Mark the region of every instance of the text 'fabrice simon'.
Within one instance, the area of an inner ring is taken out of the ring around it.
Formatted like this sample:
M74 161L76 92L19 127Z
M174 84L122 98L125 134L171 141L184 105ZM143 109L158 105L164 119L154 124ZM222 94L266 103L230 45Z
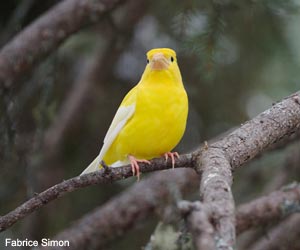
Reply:
M55 247L53 246L62 247L68 247L70 246L70 242L67 240L52 240L48 238L44 238L39 241L37 240L22 239L24 240L7 238L5 240L5 247L48 247Z

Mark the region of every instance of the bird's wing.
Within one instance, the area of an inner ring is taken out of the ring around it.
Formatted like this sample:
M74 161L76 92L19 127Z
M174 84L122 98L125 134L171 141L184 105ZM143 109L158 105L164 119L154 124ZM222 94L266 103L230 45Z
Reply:
M137 89L136 87L129 91L128 93L123 100L118 109L108 130L103 142L103 146L99 154L99 164L101 160L102 160L106 153L109 148L114 141L115 139L127 122L133 115L135 111L136 103L136 95Z
M135 104L132 104L128 106L120 106L112 122L104 139L103 146L99 154L99 161L101 161L109 148L114 141L117 136L130 118L132 117L135 111Z
M106 135L103 142L103 146L99 154L94 160L80 175L84 174L98 170L100 163L119 133L126 124L129 119L133 116L135 112L136 102L136 94L137 90L135 86L127 95L126 95L121 104L115 115Z

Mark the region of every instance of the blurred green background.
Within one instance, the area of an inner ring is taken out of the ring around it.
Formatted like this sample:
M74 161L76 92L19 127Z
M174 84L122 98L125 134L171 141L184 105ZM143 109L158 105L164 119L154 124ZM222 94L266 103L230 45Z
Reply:
M9 91L1 101L8 108L1 111L0 124L0 169L0 213L5 214L33 195L63 180L79 174L99 152L103 138L118 106L125 94L138 82L146 64L145 52L154 47L170 47L177 51L179 64L189 98L190 110L186 133L178 148L180 153L190 152L203 142L237 126L268 108L274 103L300 89L300 0L235 0L139 1L129 0L98 23L73 35L28 75L22 79L21 87ZM79 218L135 182L135 178L110 185L104 185L82 189L57 200L46 206L0 235L0 239L9 236L35 239L53 236ZM234 192L238 203L251 199L273 183L274 179L282 177L283 168L288 158L287 149L271 153L238 172L235 177ZM16 34L59 1L49 0L13 0L0 2L0 46L4 46ZM129 249L138 249L146 244L155 225L156 218L150 218L139 238L125 241ZM293 174L293 178L299 181L299 169L297 175ZM282 183L291 180L289 175Z

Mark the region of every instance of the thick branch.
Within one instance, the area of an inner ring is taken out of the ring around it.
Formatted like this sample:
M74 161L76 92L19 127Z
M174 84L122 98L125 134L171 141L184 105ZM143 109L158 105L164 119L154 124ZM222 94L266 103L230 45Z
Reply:
M297 131L289 136L286 137L279 141L280 142L275 143L268 148L268 150L279 150L284 148L288 145L296 141L299 141L300 139L300 130Z
M0 232L5 230L21 219L53 200L63 196L66 194L87 186L105 183L109 183L115 181L124 179L132 176L131 167L132 166L128 165L123 167L118 168L114 168L102 169L96 172L72 178L56 185L48 189L32 198L17 208L6 215L0 217ZM172 165L170 161L166 162L164 158L159 158L151 161L151 165L147 164L140 164L140 169L142 173L145 173L160 170L172 168ZM193 166L192 161L191 155L181 155L180 158L176 162L176 168L182 167L180 168L186 167L188 168Z
M300 184L293 183L285 187L278 191L273 192L266 196L259 198L248 203L242 205L238 207L236 217L237 224L236 225L237 233L239 234L253 227L260 226L270 222L278 220L292 213L296 212L300 212Z
M55 49L72 34L89 24L99 21L99 19L125 1L123 0L97 0L93 1L85 0L64 0L63 2L55 6L20 33L0 51L0 86L3 87L3 85L7 87L14 83L22 76L33 68L33 66Z
M253 119L249 121L222 140L210 146L222 149L224 152L226 157L229 161L233 170L238 167L239 167L276 143L281 141L300 130L300 93L295 93L276 104L271 108L262 113Z
M243 125L224 138L197 152L196 155L198 172L203 174L200 187L200 195L203 199L204 205L209 206L212 211L212 218L215 229L216 239L216 245L218 249L233 249L235 245L235 219L234 202L231 190L232 178L232 170L242 165L275 143L292 134L300 129L300 97L298 92L280 102Z
M200 185L200 195L202 196L204 205L208 207L208 209L211 213L212 222L215 228L215 238L218 249L232 249L235 244L235 220L234 201L231 189L232 179L231 167L222 150L215 148L211 147L202 149L200 161L198 164L201 164L202 177ZM197 249L202 249L198 247Z

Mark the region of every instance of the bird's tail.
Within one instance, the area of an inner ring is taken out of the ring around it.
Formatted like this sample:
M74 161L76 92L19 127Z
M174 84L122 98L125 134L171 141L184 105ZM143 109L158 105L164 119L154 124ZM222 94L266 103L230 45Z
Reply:
M97 171L99 168L98 163L99 165L99 154L90 164L80 175L86 174L92 172Z

